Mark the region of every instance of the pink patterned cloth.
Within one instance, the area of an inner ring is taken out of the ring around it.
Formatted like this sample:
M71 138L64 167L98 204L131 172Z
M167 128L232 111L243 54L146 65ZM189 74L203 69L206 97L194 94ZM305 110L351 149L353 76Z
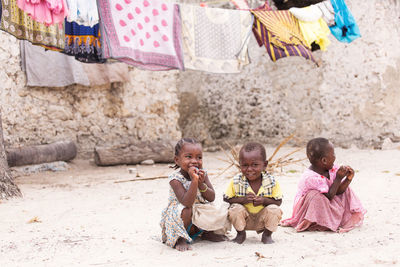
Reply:
M68 14L68 7L65 0L17 0L17 4L19 8L26 12L34 20L38 22L43 23L48 26L54 24L62 24L65 18Z
M115 58L128 64L150 70L156 70L183 69L183 56L181 47L181 22L179 5L159 0L98 0L98 5L99 13L102 23L102 46L105 58Z
M297 194L295 198L292 217L284 220L281 223L282 226L293 226L297 231L312 230L329 230L342 232L346 232L362 224L364 216L366 212L358 198L349 186L344 193L336 196L330 201L323 193L327 193L335 178L339 167L336 165L329 171L330 179L327 178L309 169L304 172L299 182Z

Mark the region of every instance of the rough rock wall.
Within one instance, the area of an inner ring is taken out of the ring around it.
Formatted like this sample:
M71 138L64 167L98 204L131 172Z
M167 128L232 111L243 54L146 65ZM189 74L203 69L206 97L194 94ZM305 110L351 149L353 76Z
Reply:
M48 143L59 140L67 139L76 141L78 145L79 156L90 157L95 145L110 145L134 140L176 140L182 136L177 123L179 117L178 110L178 102L176 81L178 72L174 71L166 72L152 72L135 69L130 70L130 82L110 84L96 87L74 86L59 88L25 87L25 74L21 71L19 45L18 40L6 33L0 31L0 106L2 111L5 142L8 147L14 146Z
M386 137L400 142L400 57L399 10L394 1L378 1L346 0L360 27L363 37L350 44L340 43L330 36L332 43L326 52L315 52L321 60L322 66L318 68L313 63L298 57L282 59L275 63L271 62L263 47L259 48L252 37L250 48L252 62L241 74L219 75L190 71L151 72L131 69L131 82L124 84L117 84L94 87L72 86L61 88L29 88L25 86L25 76L20 67L18 40L6 33L0 31L0 105L3 115L3 127L6 146L13 146L46 143L64 139L76 140L81 156L90 156L95 145L105 145L135 140L178 139L181 135L197 137L209 146L227 141L234 143L250 139L274 143L293 132L303 140L320 135L333 139L336 144L344 146L355 144L361 147L379 146Z
M293 132L303 141L316 136L324 136L330 138L337 144L345 147L353 144L362 147L379 147L385 138L390 138L394 141L400 141L400 50L398 45L400 41L400 33L398 29L400 14L397 1L359 0L345 0L357 21L363 37L350 44L340 43L330 34L331 44L326 52L314 52L323 64L318 68L311 62L299 57L286 58L273 63L263 47L259 48L253 37L249 48L252 61L241 74L219 75L188 71L180 74L178 84L180 92L180 115L179 124L184 136L195 136L206 144L213 145L228 141L234 143L251 139L271 143L276 143Z

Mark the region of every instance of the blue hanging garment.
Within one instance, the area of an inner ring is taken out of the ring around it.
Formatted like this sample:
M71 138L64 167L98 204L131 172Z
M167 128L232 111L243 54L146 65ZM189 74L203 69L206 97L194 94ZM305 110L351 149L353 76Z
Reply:
M334 9L335 15L335 21L336 25L330 27L331 32L339 41L349 43L361 36L358 26L353 16L344 1L345 0L331 0L332 5Z

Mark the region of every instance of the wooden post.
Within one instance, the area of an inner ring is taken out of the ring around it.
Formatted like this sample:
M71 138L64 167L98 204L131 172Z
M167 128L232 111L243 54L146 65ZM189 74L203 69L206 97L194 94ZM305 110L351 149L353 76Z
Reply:
M95 159L95 163L99 166L106 166L128 164L138 164L145 160L152 160L158 163L170 163L174 162L173 146L168 142L157 141L155 142L139 142L132 144L119 145L110 147L95 147L94 154Z
M50 144L41 145L26 147L16 148L12 148L6 149L7 159L10 167L44 163L48 162L61 161L69 161L76 157L77 149L75 143L71 141L61 141Z

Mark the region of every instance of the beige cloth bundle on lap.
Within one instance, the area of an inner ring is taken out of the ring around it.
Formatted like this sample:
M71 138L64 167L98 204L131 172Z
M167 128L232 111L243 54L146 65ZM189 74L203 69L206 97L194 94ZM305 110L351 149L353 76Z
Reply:
M219 206L214 203L197 203L193 205L192 223L201 229L208 231L213 231L217 234L226 234L231 228L231 224L228 219L228 213L229 203L222 203Z

